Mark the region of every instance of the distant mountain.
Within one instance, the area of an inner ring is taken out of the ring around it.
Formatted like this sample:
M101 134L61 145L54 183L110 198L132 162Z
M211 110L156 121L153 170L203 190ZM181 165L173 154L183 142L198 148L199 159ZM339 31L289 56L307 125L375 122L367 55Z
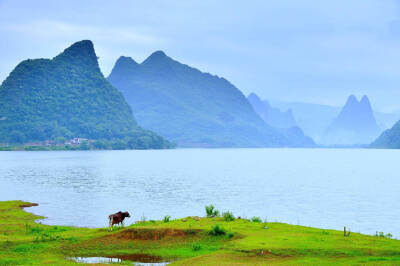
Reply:
M399 149L400 149L400 121L398 121L393 127L384 131L376 140L371 143L370 147L375 148Z
M299 102L285 102L277 100L270 100L271 104L281 109L291 109L296 122L306 135L310 136L318 143L319 143L326 130L335 119L341 111L341 107L320 104ZM377 121L379 128L384 129L392 127L394 123L400 119L400 115L395 113L385 113L374 111L374 115Z
M327 129L322 139L322 144L338 144L342 145L361 144L369 144L380 132L380 130L375 119L370 102L367 96L363 96L359 103L354 95L351 95L337 117Z
M250 93L247 98L256 113L268 124L274 127L281 128L288 128L297 127L297 124L293 116L292 110L288 109L285 113L277 108L272 107L267 100L262 100L254 93Z
M143 62L139 64L129 57L119 57L108 79L111 83L121 91L131 106L139 123L147 128L154 130L169 139L174 141L183 147L267 147L290 146L313 146L313 141L303 135L297 135L293 138L293 132L281 131L269 126L258 116L242 93L226 79L211 75L207 73L203 73L196 69L180 63L170 58L161 51L157 51L151 55Z
M298 102L284 102L275 100L271 100L271 104L281 109L289 109L289 108L293 111L293 115L298 126L303 130L305 134L311 136L317 143L320 141L321 137L326 129L339 113L341 108L337 107L319 104Z
M118 140L120 146L132 148L162 148L170 145L163 138L138 126L133 116L131 109L124 99L121 93L106 80L100 70L92 42L87 40L75 43L53 59L44 59L26 60L20 63L10 74L0 87L0 143L24 143L38 141L61 139L67 139L75 137L99 140Z

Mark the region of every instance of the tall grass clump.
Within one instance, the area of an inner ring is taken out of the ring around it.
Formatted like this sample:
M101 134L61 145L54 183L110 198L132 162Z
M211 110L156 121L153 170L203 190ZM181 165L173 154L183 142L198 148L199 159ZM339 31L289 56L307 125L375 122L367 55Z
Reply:
M226 229L225 229L221 226L217 224L213 226L209 232L210 235L217 236L225 235L227 233Z
M171 216L167 215L165 215L163 219L164 224L165 223L168 223L170 220Z
M215 209L216 208L212 205L207 205L209 206L205 206L206 213L207 217L209 217L210 218L219 216L219 211Z
M380 232L376 231L376 235L374 236L378 237L387 238L391 238L394 236L390 233L387 233L385 236L384 232Z
M223 219L226 221L234 221L235 219L235 218L232 212L226 211L227 212L223 212L222 215Z

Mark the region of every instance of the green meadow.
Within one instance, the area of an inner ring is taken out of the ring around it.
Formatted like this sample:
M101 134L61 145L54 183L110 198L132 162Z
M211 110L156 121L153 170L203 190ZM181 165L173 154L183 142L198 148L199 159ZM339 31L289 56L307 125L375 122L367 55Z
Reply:
M228 213L224 213L220 216L216 213L209 212L209 217L188 217L171 221L167 215L162 221L139 221L126 227L115 227L111 233L106 227L93 229L62 226L50 226L41 224L36 221L43 218L22 210L34 204L20 201L0 202L0 265L78 265L72 258L81 257L94 257L121 258L120 264L131 264L131 261L169 262L173 265L262 265L266 264L295 265L330 265L334 264L355 265L375 264L388 265L400 264L400 241L385 235L372 236L352 232L346 237L342 231L320 229L281 223L264 222L256 217L249 219L239 219Z

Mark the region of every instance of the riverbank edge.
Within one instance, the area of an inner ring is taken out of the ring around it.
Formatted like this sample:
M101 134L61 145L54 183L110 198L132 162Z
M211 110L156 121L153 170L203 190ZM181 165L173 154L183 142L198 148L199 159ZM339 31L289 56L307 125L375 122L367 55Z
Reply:
M160 257L173 261L172 265L204 265L255 264L259 265L270 264L332 264L387 264L400 263L400 241L384 237L363 235L354 233L346 237L342 231L328 230L278 223L253 222L247 219L236 219L232 221L226 221L222 218L211 218L189 217L169 221L140 221L124 228L117 228L111 233L105 228L84 228L43 225L35 221L45 218L26 211L24 208L38 205L33 203L18 201L0 202L0 244L3 248L0 252L0 265L17 264L39 264L76 265L69 258L78 256L83 257L110 256L142 253ZM218 236L211 235L210 231L217 225L227 232ZM228 236L229 231L232 235Z

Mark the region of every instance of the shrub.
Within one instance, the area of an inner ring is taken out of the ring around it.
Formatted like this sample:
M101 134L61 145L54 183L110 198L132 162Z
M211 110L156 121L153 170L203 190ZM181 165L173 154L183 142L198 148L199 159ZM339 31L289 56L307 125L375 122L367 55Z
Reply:
M380 232L376 231L376 235L374 236L379 237L386 238L384 237L388 238L392 238L394 236L390 233L387 233L385 236L384 232Z
M226 230L221 226L217 224L218 225L214 225L209 232L210 235L217 236L224 235L226 234Z
M207 217L217 217L219 215L219 211L215 209L216 208L212 205L207 205L209 206L205 206L206 213Z
M200 244L193 244L192 247L193 252L194 251L198 251L202 249L200 248L202 248Z
M171 216L167 215L165 217L164 215L163 221L164 223L168 223L170 220Z
M260 217L252 217L251 220L252 222L261 223L262 221Z
M379 232L377 230L376 232L376 237L385 237L384 233L382 232L377 233Z
M228 236L227 234L228 238L231 238L235 236L235 233L233 232L228 232Z
M227 212L222 213L222 215L225 221L234 221L235 219L234 215L230 212L229 211L225 211Z

